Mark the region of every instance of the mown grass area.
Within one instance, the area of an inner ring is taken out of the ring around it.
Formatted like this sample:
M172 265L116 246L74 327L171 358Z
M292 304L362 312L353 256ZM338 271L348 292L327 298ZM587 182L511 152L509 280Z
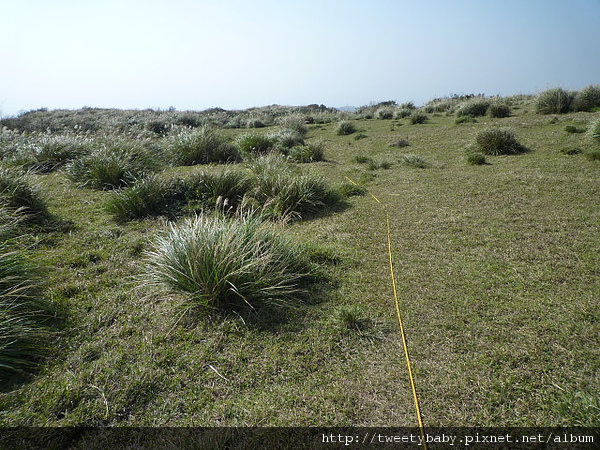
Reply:
M276 231L303 246L317 277L291 305L268 304L254 309L191 309L183 294L157 289L146 282L147 255L159 234L167 232L179 216L161 216L118 222L104 207L116 193L77 187L64 170L34 175L50 212L62 225L39 229L29 235L31 257L45 270L44 297L61 311L62 328L54 334L37 370L5 381L0 396L1 425L270 426L417 425L391 290L385 224L386 210L368 195L347 197L345 203L289 221L271 221ZM511 117L494 119L485 116L457 125L454 115L427 111L428 121L412 125L410 119L352 119L361 136L339 134L337 122L309 124L306 142L321 141L324 161L294 165L319 175L332 188L355 181L380 198L390 214L395 265L401 303L425 426L600 425L600 332L598 299L600 295L600 164L587 156L598 147L586 134L565 132L565 125L587 126L600 118L599 112L579 112L553 116L536 114L533 102L514 106ZM510 128L526 152L487 157L484 165L467 164L468 148L489 125ZM160 176L170 178L202 171L223 171L219 165L170 168ZM248 130L232 128L223 131L233 142ZM249 173L248 166L237 162L227 168ZM248 204L256 208L261 196L249 195ZM255 133L273 133L278 125L271 125Z

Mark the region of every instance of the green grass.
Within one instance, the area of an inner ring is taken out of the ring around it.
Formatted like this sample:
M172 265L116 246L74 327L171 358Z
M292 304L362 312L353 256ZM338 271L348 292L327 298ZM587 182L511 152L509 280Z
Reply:
M45 195L48 209L65 223L73 223L69 229L30 230L26 239L32 259L46 268L43 297L66 312L65 329L54 338L53 351L45 355L37 372L16 386L5 386L0 398L3 426L243 426L416 426L416 421L391 293L385 215L389 213L392 247L401 304L425 425L514 426L598 425L600 356L598 257L600 250L598 213L600 202L598 162L585 157L599 145L587 135L565 132L565 125L599 121L598 111L562 114L555 123L535 113L535 99L523 99L502 122L529 151L516 156L488 156L488 165L465 164L465 147L475 142L478 133L499 121L484 115L475 123L454 124L454 115L432 115L427 126L390 127L390 121L352 118L367 137L359 140L335 134L340 118L309 127L307 142L322 139L328 159L301 166L280 157L265 170L243 166L228 167L255 176L279 171L288 182L310 171L328 187L354 180L383 202L383 208L369 194L346 197L347 206L277 226L277 232L304 248L327 278L303 288L302 301L292 300L294 309L263 303L252 312L230 309L189 311L190 294L139 282L146 276L147 252L156 252L158 240L187 222L153 217L119 223L103 208L113 192L76 188L63 171L33 175ZM400 161L408 150L431 164L423 171L399 163L377 172L353 161L359 154L376 161ZM193 168L176 166L163 173L168 179L193 176ZM230 128L220 131L234 141L249 130ZM406 149L388 146L401 138L411 142ZM581 154L563 155L561 149L581 148ZM224 169L205 166L206 173Z

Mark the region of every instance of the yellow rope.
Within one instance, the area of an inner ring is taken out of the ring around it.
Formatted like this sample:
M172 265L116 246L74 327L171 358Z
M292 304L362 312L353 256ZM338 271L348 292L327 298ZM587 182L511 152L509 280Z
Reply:
M397 289L393 259L393 255L391 237L391 227L389 213L386 206L373 194L369 192L372 198L384 208L386 214L387 236L389 262L392 286L396 310L403 346L415 406L418 423L423 441L424 450L427 450L424 428L416 386L409 353L408 344L404 327ZM351 178L345 177L352 183L358 185Z

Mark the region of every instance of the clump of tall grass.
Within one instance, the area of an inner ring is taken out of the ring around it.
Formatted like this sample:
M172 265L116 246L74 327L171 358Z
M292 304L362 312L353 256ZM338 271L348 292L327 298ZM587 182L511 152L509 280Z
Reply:
M415 168L428 168L431 164L426 161L418 155L411 154L401 155L400 161L404 166Z
M282 128L276 132L269 134L268 137L273 143L273 149L280 152L284 153L288 150L295 146L300 146L304 145L304 135L293 128Z
M456 113L458 117L464 116L468 116L477 117L486 115L491 103L488 99L482 98L473 98L461 104Z
M536 111L540 114L562 114L567 113L571 110L571 106L574 98L574 94L559 87L540 92L536 100Z
M505 118L510 116L511 112L511 108L507 103L500 101L492 101L489 106L488 113L490 117L495 118Z
M260 157L250 162L249 166L255 175L256 185L254 196L265 215L277 218L300 218L308 214L314 214L329 206L332 206L340 200L339 195L333 190L328 187L323 177L313 173L305 173L292 166L283 156L273 154Z
M206 126L191 130L183 129L178 131L170 136L168 146L170 155L174 164L186 166L200 164L234 162L239 160L239 155L236 147L229 142L223 135L216 130Z
M275 140L271 136L260 133L248 133L240 136L236 139L235 144L240 150L243 155L247 157L250 156L264 155L272 151L275 144Z
M117 221L125 221L163 215L173 217L205 210L218 209L224 212L235 212L244 200L245 196L250 194L253 187L253 182L244 171L226 169L219 171L200 171L178 179L168 179L155 175L151 175L137 181L131 186L113 193L106 204L106 209L114 216Z
M310 142L302 146L296 146L291 148L287 151L287 155L292 161L300 163L309 163L318 161L322 161L324 158L324 142L319 140L317 141Z
M575 111L593 111L600 108L600 85L589 85L584 88L576 93L572 105L572 109Z
M357 131L356 127L352 121L347 120L343 120L338 123L336 129L336 134L339 135L349 135L354 133Z
M515 134L511 129L505 128L487 128L476 134L474 148L485 155L491 155L495 156L500 155L508 155L521 153L525 151L525 147L519 142Z
M35 270L29 260L19 252L12 249L10 245L10 239L15 232L16 222L12 215L3 206L0 212L0 363L0 380L2 381L16 373L22 373L35 367L37 361L44 349L43 339L45 335L42 325L45 318L43 313L44 307L40 296Z
M201 215L171 226L170 230L156 239L153 249L147 253L146 274L151 283L188 297L190 305L201 308L220 309L258 308L265 305L287 305L299 300L306 292L305 283L311 270L300 245L278 233L269 225L252 216L244 215L231 219Z
M37 184L29 173L22 172L15 169L9 169L0 167L0 202L6 207L22 211L26 221L35 222L39 222L48 219L50 215L46 205L46 202Z
M588 130L588 134L591 139L597 143L600 143L600 120L597 120L591 124Z
M378 109L377 109L375 113L376 118L379 119L386 120L393 119L395 111L393 107L382 107Z
M427 122L429 118L428 117L423 111L418 110L414 110L411 114L409 118L411 124L415 125L416 124L423 124Z
M302 138L306 137L308 132L308 128L306 124L306 118L301 114L289 114L277 118L275 122L284 129L289 129L293 130L299 134Z
M69 178L81 187L106 190L114 189L132 184L138 179L158 170L159 164L155 156L150 154L146 149L135 144L119 143L108 144L93 152L73 161L67 168Z
M474 152L470 151L471 152L467 152L466 157L467 164L472 165L485 165L486 163L486 159L485 154L475 151Z

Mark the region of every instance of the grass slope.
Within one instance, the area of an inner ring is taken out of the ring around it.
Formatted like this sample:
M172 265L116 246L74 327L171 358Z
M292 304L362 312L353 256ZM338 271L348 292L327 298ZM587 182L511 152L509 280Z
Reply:
M564 132L565 124L584 124L599 118L599 113L573 113L555 119L530 113L532 105L514 108L512 117L501 119L478 118L476 123L455 124L452 116L430 114L426 124L411 125L409 120L354 120L363 138L338 134L335 123L309 126L308 140L324 140L326 161L309 165L333 185L355 179L383 201L390 213L395 268L425 426L448 425L600 425L599 255L600 165L582 154L566 155L561 150L577 147L591 152L593 144L584 135ZM179 296L159 294L138 282L152 238L169 227L161 217L119 224L102 208L111 193L75 188L62 172L38 176L53 214L74 224L69 231L47 231L37 243L37 259L50 268L47 298L67 310L68 322L41 370L19 385L6 387L0 395L1 425L271 426L379 425L414 426L416 422L389 281L384 209L368 195L352 197L344 210L286 225L285 233L307 244L329 279L310 290L311 299L290 310L267 306L248 316L234 313L184 314ZM467 165L465 147L474 142L476 134L491 123L511 127L528 152L509 156L488 156L486 165ZM403 163L412 154L427 162L423 169ZM355 163L358 155L366 155L378 164ZM410 144L401 148L389 146L401 139ZM225 130L233 139L245 130ZM188 173L191 168L174 168L173 173Z

